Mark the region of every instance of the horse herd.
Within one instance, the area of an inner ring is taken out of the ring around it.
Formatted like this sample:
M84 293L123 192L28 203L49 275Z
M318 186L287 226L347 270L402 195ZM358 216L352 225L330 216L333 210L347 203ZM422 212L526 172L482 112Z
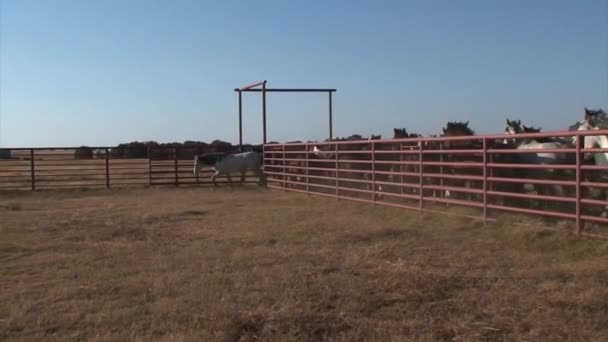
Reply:
M321 189L335 189L383 197L399 198L400 200L417 199L419 195L451 201L466 200L480 202L482 194L483 181L479 178L488 171L489 188L502 205L519 201L517 193L535 193L539 199L533 205L543 207L559 205L560 201L545 201L540 198L572 197L575 191L574 187L543 183L541 179L570 180L575 179L575 171L571 168L558 166L576 164L576 153L562 151L576 147L576 136L562 137L520 138L517 133L538 133L541 129L523 125L520 120L506 119L505 138L486 140L485 147L481 139L477 139L468 122L448 122L440 137L472 137L468 139L441 140L410 133L404 128L394 129L393 140L382 140L381 136L372 135L369 139L358 135L319 142L304 143L296 141L274 147L269 143L265 152L251 151L231 155L223 154L208 154L195 156L195 175L203 165L213 166L216 172L212 179L222 174L240 173L243 182L246 170L254 170L261 181L264 175L261 171L262 165L266 174L283 183L285 187L315 186ZM593 110L585 108L583 119L568 127L568 131L590 131L608 128L608 115L601 109ZM608 138L604 135L585 135L583 148L608 148ZM608 152L601 151L583 155L585 164L608 165ZM608 170L584 171L584 180L590 182L607 182ZM533 151L529 153L492 153L489 160L483 160L482 148L493 151L512 149ZM608 192L602 187L596 189L588 189L588 193L602 200L608 199ZM514 167L514 164L533 164L557 165L551 169L528 167ZM479 166L482 161L495 166L486 170ZM515 179L531 179L526 184ZM608 209L604 208L601 215L608 215ZM375 140L372 154L370 140ZM509 196L498 196L505 193L516 194ZM423 165L420 170L420 159Z

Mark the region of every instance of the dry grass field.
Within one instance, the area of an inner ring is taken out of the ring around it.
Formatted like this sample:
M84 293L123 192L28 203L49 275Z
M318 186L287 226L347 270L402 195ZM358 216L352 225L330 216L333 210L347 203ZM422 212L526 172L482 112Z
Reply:
M608 241L539 230L531 220L531 227L481 223L447 216L421 215L407 211L248 187L211 189L199 188L169 188L1 193L0 198L0 340L44 340L291 341L470 341L555 340L608 341Z

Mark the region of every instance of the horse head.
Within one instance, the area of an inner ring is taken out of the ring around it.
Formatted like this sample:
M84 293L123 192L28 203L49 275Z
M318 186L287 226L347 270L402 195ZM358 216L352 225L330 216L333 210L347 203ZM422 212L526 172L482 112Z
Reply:
M549 137L537 137L539 138L526 139L524 140L530 141L534 140L535 141L542 144L542 143L546 143L557 142L556 139ZM522 126L523 132L524 133L539 133L541 132L541 128L531 127L529 127L524 125Z
M221 161L227 154L222 152L213 152L194 156L194 168L193 172L197 177L201 168L205 166L215 166L217 162Z
M608 137L601 135L590 135L583 137L583 148L587 149L592 148L608 148ZM584 159L589 159L593 158L596 164L603 165L608 164L608 153L604 152L599 152L597 153L587 153L584 155ZM600 130L600 128L592 126L586 119L578 127L577 131L585 131ZM572 139L576 143L576 136Z
M512 135L520 133L524 132L521 124L521 120L511 120L507 118L506 120L505 135ZM512 143L510 144L514 144L516 143L516 139L507 139L505 138L502 143L506 145L507 144Z
M512 120L506 119L505 135L506 134L513 134L522 133L523 129L521 124L521 120Z
M421 135L413 133L408 133L406 129L407 128L403 128L397 129L399 128L395 128L393 129L394 133L394 139L405 138L416 138L421 136Z
M448 122L446 128L443 128L444 136L464 136L475 135L475 132L468 126L469 122L470 121L465 121L467 122Z
M608 128L608 116L604 110L600 108L598 109L589 109L585 107L584 109L585 113L584 120L590 124L593 127Z
M349 141L363 140L367 140L369 139L365 138L359 134L353 134L345 138L337 137L332 141ZM331 141L333 140L329 140Z
M400 138L406 138L410 136L405 128L395 128L393 129L394 133L394 137L395 139Z

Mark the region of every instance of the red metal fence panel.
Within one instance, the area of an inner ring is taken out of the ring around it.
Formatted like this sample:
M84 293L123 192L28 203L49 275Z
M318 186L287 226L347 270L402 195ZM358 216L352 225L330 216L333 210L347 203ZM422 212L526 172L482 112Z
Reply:
M584 136L608 135L608 130L520 134L443 137L427 137L385 140L362 140L309 143L264 144L264 168L269 188L299 192L422 211L442 212L438 206L448 204L472 208L473 213L466 216L484 220L493 220L496 213L510 213L529 214L561 220L573 220L576 232L592 233L594 229L604 229L608 221L608 165L593 165L594 154L608 154L608 148L583 148ZM565 143L556 148L532 148L516 142L545 138L560 139L567 142L569 138L573 143ZM504 143L505 137L516 143Z

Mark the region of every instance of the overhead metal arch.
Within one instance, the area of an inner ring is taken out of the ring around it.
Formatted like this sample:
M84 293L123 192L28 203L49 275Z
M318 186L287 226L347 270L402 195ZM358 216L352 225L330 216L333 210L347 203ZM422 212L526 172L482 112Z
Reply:
M266 92L280 92L303 93L328 93L329 127L329 139L333 140L333 101L332 94L337 91L336 89L324 88L267 88L267 82L266 80L258 82L239 88L235 88L234 91L238 93L238 102L239 138L239 146L243 145L242 114L242 92L262 92L262 112L263 134L263 143L267 144L267 132L266 109Z

